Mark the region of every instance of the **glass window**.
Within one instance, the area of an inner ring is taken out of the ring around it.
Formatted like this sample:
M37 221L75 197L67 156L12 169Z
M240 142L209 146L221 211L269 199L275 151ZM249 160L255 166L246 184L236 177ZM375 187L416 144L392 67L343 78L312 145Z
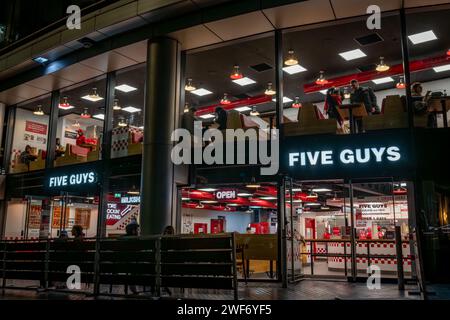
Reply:
M186 62L186 75L185 97L186 105L184 111L182 126L192 133L194 120L203 121L203 128L234 129L256 129L255 137L262 139L268 139L268 129L275 125L275 77L274 36L265 36L250 40L246 39L218 47L187 53ZM289 100L293 97L285 97Z
M143 64L117 72L115 92L115 99L113 105L113 122L111 152L111 157L113 158L138 154L142 154L143 130L143 119L146 66Z
M283 45L284 55L284 94L294 100L290 105L285 105L284 118L286 135L303 135L324 133L335 134L344 134L394 128L403 128L408 126L406 109L400 34L400 20L398 15L392 14L382 16L380 30L367 30L366 18L348 20L339 23L333 22L319 27L309 26L287 31L284 35Z
M51 101L50 94L35 100L27 102L18 106L16 110L15 120L10 161L10 173L17 173L43 169L45 168L45 162L47 146L49 119L50 107Z
M449 62L450 50L449 46L450 38L448 32L450 25L448 17L450 13L450 8L448 5L412 11L407 14L407 23L408 45L410 57L411 81L411 86L414 115L414 125L417 127L437 128L448 127L450 114L450 99L447 95L447 91L450 86L450 60Z
M100 160L102 137L105 113L105 101L106 85L105 76L97 79L71 87L61 92L61 100L59 106L59 114L57 127L55 155L55 166L59 166L84 162Z

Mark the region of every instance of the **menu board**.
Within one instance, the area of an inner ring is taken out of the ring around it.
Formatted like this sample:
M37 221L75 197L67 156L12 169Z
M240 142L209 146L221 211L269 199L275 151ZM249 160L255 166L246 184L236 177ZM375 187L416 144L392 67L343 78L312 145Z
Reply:
M31 229L40 229L41 221L41 213L42 209L41 205L40 205L34 204L36 205L30 205L30 208L28 220L28 228Z
M79 225L83 227L83 229L89 229L90 225L91 209L80 208L76 208L75 211L75 225Z
M60 223L62 220L61 214L62 212L62 207L60 206L55 206L57 207L53 207L52 227L53 228L60 228ZM68 226L69 214L69 210L66 209L66 212L65 222L64 224L66 228Z

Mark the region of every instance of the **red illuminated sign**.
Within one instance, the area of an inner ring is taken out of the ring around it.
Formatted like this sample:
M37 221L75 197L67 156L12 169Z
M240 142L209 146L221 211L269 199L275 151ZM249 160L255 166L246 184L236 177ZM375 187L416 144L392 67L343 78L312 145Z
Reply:
M47 125L44 124L31 121L26 121L25 131L26 131L38 134L46 135L47 133Z

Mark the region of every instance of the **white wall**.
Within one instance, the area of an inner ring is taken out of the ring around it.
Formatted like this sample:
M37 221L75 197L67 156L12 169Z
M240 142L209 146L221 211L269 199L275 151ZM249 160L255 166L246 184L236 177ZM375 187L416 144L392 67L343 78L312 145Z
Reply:
M5 232L4 237L8 238L11 237L15 238L16 237L21 237L21 232L24 231L26 212L26 201L14 201L8 201L7 207L7 211Z
M183 230L183 223L186 218L186 215L192 215L192 232L193 230L193 223L207 223L208 227L208 234L210 231L210 219L216 219L220 216L226 216L226 232L234 232L245 233L248 225L252 221L252 217L251 213L239 212L214 211L212 210L196 209L182 208L182 233L189 233L189 230Z

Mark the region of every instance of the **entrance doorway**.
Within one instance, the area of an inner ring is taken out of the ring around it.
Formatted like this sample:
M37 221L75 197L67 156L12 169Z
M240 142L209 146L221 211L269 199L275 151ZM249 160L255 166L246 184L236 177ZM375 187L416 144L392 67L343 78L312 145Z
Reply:
M338 278L353 280L366 277L378 271L382 279L397 279L401 271L403 278L412 278L414 274L414 244L410 237L410 208L408 200L408 190L412 184L407 182L379 181L344 182L343 180L323 181L296 181L289 178L286 182L287 249L287 260L290 280L294 281L303 277ZM398 267L399 260L402 267Z

